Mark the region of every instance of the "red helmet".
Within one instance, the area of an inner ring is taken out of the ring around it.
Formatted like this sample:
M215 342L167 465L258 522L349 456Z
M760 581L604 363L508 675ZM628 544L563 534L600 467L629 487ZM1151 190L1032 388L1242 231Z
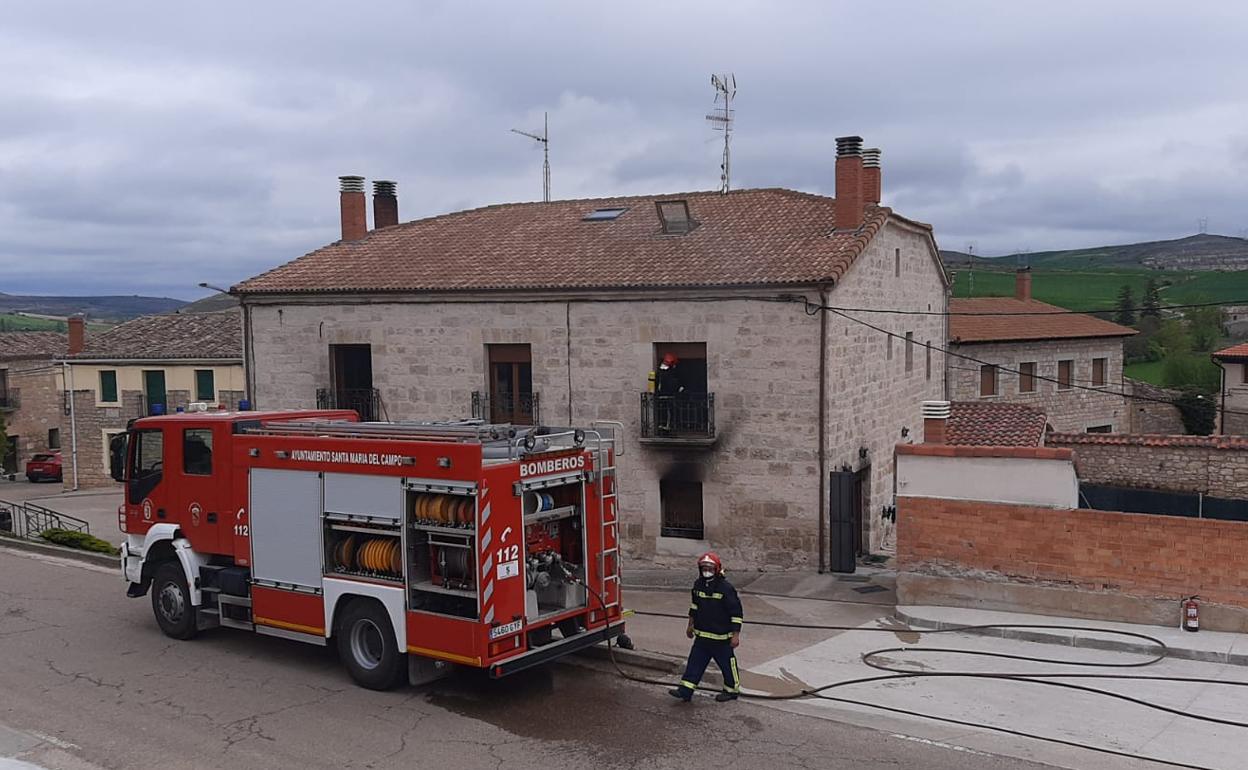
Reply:
M723 572L722 562L716 553L709 551L699 557L697 562L700 570L705 565L709 565L713 567L717 575Z
M669 366L673 366L678 363L678 359L676 355L669 352L664 355L662 361L663 364Z

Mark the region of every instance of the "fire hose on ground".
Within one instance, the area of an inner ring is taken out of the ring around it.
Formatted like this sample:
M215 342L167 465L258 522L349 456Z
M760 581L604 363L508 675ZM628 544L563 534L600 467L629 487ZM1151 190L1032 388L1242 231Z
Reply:
M1084 668L1137 669L1157 664L1168 657L1168 647L1162 640L1140 633L1098 627L1034 624L991 624L958 626L935 629L914 628L909 626L872 627L751 621L751 625L793 629L927 635L945 633L972 633L1013 629L1083 631L1142 640L1156 647L1156 652L1147 659L1130 662L1072 661L978 650L947 648L889 647L864 652L860 658L867 666L886 673L807 688L788 694L740 693L740 698L765 701L823 700L869 708L896 714L996 732L1125 758L1145 760L1191 770L1216 770L1205 766L1178 762L967 720L962 720L827 694L831 690L857 685L911 679L985 679L1054 687L1115 699L1182 718L1225 726L1248 728L1248 722L1220 718L1186 711L1104 689L1059 680L1076 679L1194 683L1248 688L1248 683L1197 677L1160 676L1138 674L941 671L911 671L889 664L888 653L954 654ZM612 642L607 638L608 655L618 674L632 682L672 688L677 683L635 674L625 670L616 659ZM689 616L672 613L633 611L635 615L686 620ZM606 605L601 594L581 582L595 597L605 613ZM701 691L714 691L711 687L699 686Z

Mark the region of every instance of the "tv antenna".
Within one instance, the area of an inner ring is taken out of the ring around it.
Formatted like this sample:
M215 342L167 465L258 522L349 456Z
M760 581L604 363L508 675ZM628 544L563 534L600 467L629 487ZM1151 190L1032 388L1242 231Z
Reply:
M722 110L706 115L706 119L711 122L714 130L722 131L724 135L724 143L721 167L721 193L727 193L730 189L730 139L734 118L734 110L730 107L736 91L735 75L728 73L723 75L712 74L711 82L716 91L715 103L719 104L722 99Z
M551 189L549 155L548 113L544 113L544 124L542 134L538 134L511 128L511 132L533 139L542 145L544 154L543 171L543 202L551 202Z

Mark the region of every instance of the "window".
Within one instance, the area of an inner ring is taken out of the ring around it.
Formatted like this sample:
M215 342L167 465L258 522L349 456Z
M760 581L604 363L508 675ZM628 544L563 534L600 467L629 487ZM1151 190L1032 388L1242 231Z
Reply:
M1035 377L1036 369L1036 362L1027 362L1019 364L1019 393L1032 393L1036 392L1036 381Z
M216 398L214 375L214 371L210 369L204 370L195 370L195 378L196 400L204 402L215 402Z
M983 397L997 395L998 368L994 365L983 365L980 369L980 396Z
M1248 384L1248 363L1241 365L1241 382L1244 384Z
M905 337L905 341L906 345L905 350L905 370L908 374L913 370L913 362L914 332L906 332Z
M900 277L901 269L901 262L900 249L896 247L895 252L895 277Z
M628 209L621 207L614 207L612 208L600 208L590 212L581 219L584 221L610 221L616 219Z
M536 401L533 389L531 347L527 344L488 344L486 352L489 382L489 418L490 422L532 425L536 420Z
M130 504L141 504L161 482L163 475L163 432L159 430L141 430L134 433L134 445L132 449L131 460L133 470L129 479L127 494ZM105 457L109 457L109 452L105 451Z
M1062 360L1058 362L1058 390L1067 390L1071 389L1073 380L1073 360Z
M187 429L183 431L183 470L186 475L212 475L212 449L213 439L211 429Z
M892 360L893 354L893 336L890 334L886 334L886 360Z
M662 511L661 536L685 538L701 540L704 536L703 515L702 484L696 481L670 480L661 480L660 485L661 511Z
M666 201L657 201L656 205L664 234L683 234L689 232L697 224L692 218L690 214L687 201L683 200L670 200Z
M1112 425L1099 425L1097 426L1091 426L1086 429L1087 433L1112 433Z
M60 443L59 428L52 428L48 430L48 448L51 450L60 449Z
M932 350L931 343L925 343L925 378L930 381L932 374Z
M117 374L115 370L101 370L99 373L99 399L100 403L118 403Z
M1106 380L1107 358L1095 358L1092 362L1092 386L1102 386L1106 385Z

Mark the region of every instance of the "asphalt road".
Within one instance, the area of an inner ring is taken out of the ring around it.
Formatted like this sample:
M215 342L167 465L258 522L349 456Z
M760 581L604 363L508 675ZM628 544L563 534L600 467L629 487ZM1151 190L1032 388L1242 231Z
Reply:
M0 768L10 756L56 770L104 768L532 768L570 767L629 768L914 768L918 770L1018 770L1043 766L920 742L838 722L787 713L743 702L718 705L705 697L689 705L677 703L663 693L578 664L557 664L496 682L466 673L425 688L379 693L354 687L329 650L223 628L186 643L165 638L155 627L148 600L126 600L122 579L108 569L0 549Z

